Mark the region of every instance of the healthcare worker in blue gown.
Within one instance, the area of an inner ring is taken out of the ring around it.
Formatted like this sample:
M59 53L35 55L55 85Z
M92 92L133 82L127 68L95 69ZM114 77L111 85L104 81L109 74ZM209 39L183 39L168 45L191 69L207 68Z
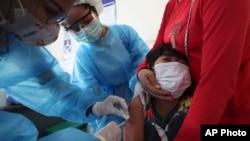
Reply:
M95 95L98 93L107 97L111 95L115 95L124 98L129 105L132 98L135 85L137 81L135 70L138 64L140 64L145 57L149 49L147 45L133 28L127 25L118 25L116 24L108 26L101 24L98 16L102 11L99 6L95 6L90 3L76 3L69 11L67 14L67 19L62 24L66 30L71 33L74 38L81 43L75 55L72 78L72 82L76 84L86 91L89 91L89 96ZM95 121L89 123L93 133L98 131L111 121L115 121L119 124L123 122L125 118L115 115L103 115ZM96 88L100 90L97 92L91 90ZM101 4L101 0L95 0L97 1Z
M58 23L66 19L65 14L73 4L75 0L1 0L0 3L0 88L6 92L13 98L22 104L46 116L52 116L61 117L69 121L82 123L94 121L102 115L109 114L115 114L124 117L128 117L127 105L124 99L116 96L109 96L99 93L99 88L94 87L90 89L81 90L78 86L70 84L70 78L69 74L63 71L54 57L43 46L50 44L56 40L59 32L59 28ZM17 114L5 112L0 110L0 141L33 141L37 140L37 130L33 123L23 116ZM109 126L103 128L104 134L91 135L86 133L82 134L86 141L98 140L97 135L110 141L114 140L121 134L113 135L113 130L121 129L116 124L112 124L112 128ZM118 109L113 105L120 105ZM72 136L72 141L76 136ZM112 134L106 134L110 131ZM89 0L93 2L96 0Z

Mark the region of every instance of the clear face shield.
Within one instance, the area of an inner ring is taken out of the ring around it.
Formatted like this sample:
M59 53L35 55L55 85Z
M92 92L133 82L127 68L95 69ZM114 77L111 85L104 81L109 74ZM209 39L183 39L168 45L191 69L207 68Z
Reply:
M0 12L0 26L7 24L8 22L4 17L1 11Z

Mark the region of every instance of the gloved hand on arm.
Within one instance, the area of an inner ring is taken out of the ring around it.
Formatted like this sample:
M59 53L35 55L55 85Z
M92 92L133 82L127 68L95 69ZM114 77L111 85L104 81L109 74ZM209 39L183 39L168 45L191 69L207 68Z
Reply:
M92 106L92 111L94 114L99 116L109 114L115 114L120 116L124 118L124 119L128 119L129 117L128 106L123 98L117 96L111 95L103 101L102 102L98 102Z
M100 139L100 141L120 141L122 136L122 132L121 129L116 122L111 122L108 124L95 134L94 133L95 137L98 137L96 138Z

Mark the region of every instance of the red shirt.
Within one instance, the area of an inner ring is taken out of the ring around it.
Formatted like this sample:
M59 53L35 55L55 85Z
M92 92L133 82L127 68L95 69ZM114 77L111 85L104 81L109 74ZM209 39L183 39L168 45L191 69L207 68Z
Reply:
M175 140L176 141L193 141L200 140L200 124L250 124L250 0L232 0L228 2L224 0L195 0L192 12L189 26L187 42L188 44L188 57L192 76L196 86L191 106L182 126ZM176 36L176 49L185 55L184 42L184 38L187 26L188 16L192 0L181 0L178 4L176 0L170 0L166 6L161 25L154 47L156 47L163 42L170 42L171 32L174 28L174 25L179 22L182 25L178 27L179 32ZM137 68L137 72L143 68L147 67L145 61Z

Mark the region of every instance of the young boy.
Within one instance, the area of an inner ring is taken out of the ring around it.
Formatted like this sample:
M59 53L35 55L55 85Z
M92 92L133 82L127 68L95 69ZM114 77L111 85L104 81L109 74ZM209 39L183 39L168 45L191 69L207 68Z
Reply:
M172 48L171 44L162 44L161 46L149 52L146 57L148 65L150 69L154 70L157 79L162 89L169 91L172 95L174 99L172 101L168 101L156 98L151 96L145 91L144 91L139 83L136 85L134 98L131 102L129 106L130 118L125 124L123 128L123 141L164 141L173 140L177 133L181 125L191 101L191 97L190 92L187 91L191 84L191 78L188 65L188 62L185 56L184 56L174 49Z

